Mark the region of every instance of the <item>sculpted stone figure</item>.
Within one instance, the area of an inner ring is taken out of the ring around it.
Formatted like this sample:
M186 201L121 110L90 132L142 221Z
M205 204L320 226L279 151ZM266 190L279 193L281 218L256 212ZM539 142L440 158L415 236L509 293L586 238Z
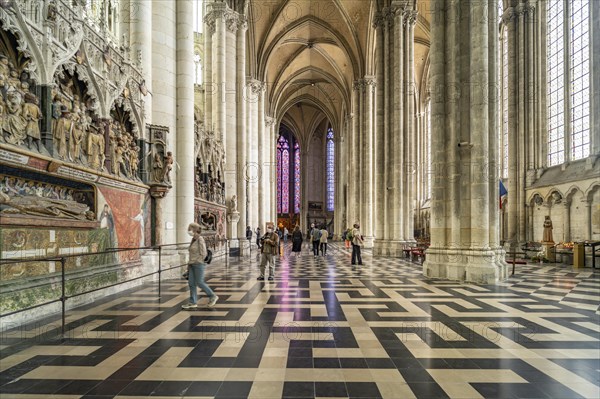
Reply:
M23 116L23 108L22 110L23 99L21 93L15 90L7 92L6 107L6 114L2 128L5 133L5 141L11 144L22 145L26 138L25 130L27 125L25 118Z
M38 98L29 93L25 97L26 102L23 106L23 114L26 124L26 133L29 149L33 150L34 143L39 153L41 150L40 145L41 137L39 125L39 121L43 118L41 111L38 105Z
M171 182L170 173L172 169L174 160L173 159L172 152L168 151L166 156L164 162L162 181L170 185L171 185Z
M542 242L554 243L552 242L554 242L553 238L552 229L553 231L552 222L549 216L545 216L545 219L543 225L544 228L543 233L543 237Z
M87 205L68 200L61 200L38 197L34 195L16 196L12 197L0 191L0 214L18 214L47 217L54 217L81 220L95 220L94 212L91 211Z
M68 108L64 104L61 107L61 116L57 121L55 130L53 132L53 136L55 140L55 147L56 147L58 156L62 159L67 159L67 144L70 139L71 134L73 125Z
M231 205L230 210L233 214L233 212L237 212L237 195L233 195L231 198Z
M105 143L104 136L92 130L88 136L87 150L88 156L88 162L89 166L93 169L99 170L103 170L104 161L105 157L104 155Z
M158 152L156 152L153 159L152 164L152 179L153 181L158 183L162 183L164 165L160 155Z

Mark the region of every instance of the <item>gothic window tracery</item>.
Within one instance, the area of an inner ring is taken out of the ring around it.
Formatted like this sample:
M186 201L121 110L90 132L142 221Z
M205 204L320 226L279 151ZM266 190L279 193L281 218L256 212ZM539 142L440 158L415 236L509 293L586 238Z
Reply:
M557 165L569 160L581 159L589 156L590 150L590 62L589 53L590 31L590 0L550 0L547 5L548 35L548 86L547 90L548 100L548 160L549 166ZM568 76L567 83L564 75Z
M280 136L277 143L277 213L289 213L289 167L290 163L289 152L290 148L288 140L284 137Z
M301 167L300 160L300 148L299 143L296 142L294 146L294 210L296 214L300 214L300 205L301 195L300 182L301 178L300 165Z

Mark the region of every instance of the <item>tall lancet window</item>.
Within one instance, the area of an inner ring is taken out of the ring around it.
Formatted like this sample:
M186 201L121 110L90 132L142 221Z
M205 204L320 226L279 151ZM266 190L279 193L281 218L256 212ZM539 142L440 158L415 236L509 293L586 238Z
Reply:
M277 213L289 213L289 181L290 149L288 140L284 137L280 136L277 143Z
M590 32L590 0L547 0L547 18L548 22L547 33L548 48L547 52L548 78L548 162L550 166L559 164L569 160L581 159L589 156L590 148Z
M501 177L506 178L508 177L508 155L509 151L508 142L508 66L508 29L503 27L501 36L502 50L502 69L501 73L502 83L502 99L501 103L502 107L501 118L501 130L502 128L501 144L502 144L500 153L502 170Z
M327 133L326 156L327 184L327 211L334 211L335 180L335 152L334 133L332 128L329 128Z
M300 165L300 147L297 141L294 146L294 210L296 214L300 213L301 189L300 182L301 178Z

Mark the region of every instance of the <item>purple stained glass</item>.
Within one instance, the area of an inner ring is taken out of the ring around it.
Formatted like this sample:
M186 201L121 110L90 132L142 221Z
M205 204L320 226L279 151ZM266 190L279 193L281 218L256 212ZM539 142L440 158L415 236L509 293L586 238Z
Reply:
M278 213L288 213L289 211L289 144L286 138L280 135L277 145L277 209Z
M294 202L294 209L296 214L300 214L300 201L301 197L300 186L300 147L298 143L295 143L294 150L294 197L295 195Z
M327 182L327 211L334 211L334 203L335 181L335 162L334 158L335 154L334 141L333 139L334 137L333 129L329 127L327 135L327 152L326 156Z
M289 194L289 161L290 163L289 154L289 149L284 149L282 153L282 184L281 209L281 213L285 214L289 212L289 199L290 201Z

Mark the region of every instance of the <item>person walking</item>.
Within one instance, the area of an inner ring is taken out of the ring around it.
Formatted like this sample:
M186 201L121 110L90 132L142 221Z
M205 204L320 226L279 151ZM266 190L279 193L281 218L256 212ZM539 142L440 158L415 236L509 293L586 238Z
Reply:
M247 226L246 231L246 237L249 242L251 241L253 234L253 233L250 226Z
M319 254L319 249L320 243L321 233L320 229L316 227L314 223L313 224L312 222L311 227L310 235L312 243L313 254L316 258Z
M273 226L268 225L267 228L267 232L263 238L262 249L262 253L260 267L260 276L256 279L261 281L265 279L265 271L267 263L269 264L269 271L270 271L268 279L270 281L274 281L275 261L275 257L279 252L279 237L273 230Z
M358 265L362 265L361 248L363 246L364 240L362 234L360 233L359 226L358 222L353 225L352 236L352 253L351 264L354 265L358 263Z
M196 223L191 223L188 227L188 234L193 238L188 249L189 253L188 270L188 283L190 290L190 296L189 303L182 305L182 308L186 310L196 309L198 307L197 303L198 299L196 287L200 287L209 297L208 307L213 307L219 298L205 282L204 277L206 264L204 262L208 252L204 238L200 235L201 231L201 226Z
M284 227L283 233L284 243L287 243L289 232L287 228L288 227Z
M256 232L255 230L256 236L256 244L259 250L260 248L261 250L261 231L260 227L257 227Z
M326 256L328 243L328 237L329 233L326 229L324 225L320 231L321 235L320 240L320 246L321 254L322 256Z
M303 238L302 233L298 225L296 225L292 234L292 252L296 253L296 257L300 254L302 247Z

